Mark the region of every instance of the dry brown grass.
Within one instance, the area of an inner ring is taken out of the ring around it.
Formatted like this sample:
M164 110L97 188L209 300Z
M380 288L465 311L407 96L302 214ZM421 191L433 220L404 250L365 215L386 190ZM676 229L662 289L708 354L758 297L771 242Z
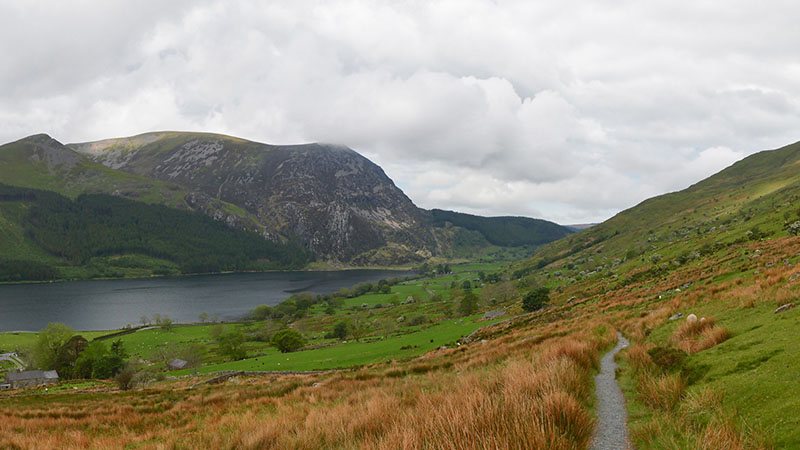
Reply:
M645 404L653 408L665 411L669 411L675 409L683 397L686 386L685 380L678 374L665 374L661 375L645 372L640 375L637 388L640 397Z
M704 320L697 320L693 322L684 322L673 334L670 339L671 343L680 349L688 353L695 353L713 347L730 338L731 335L729 330L721 326L717 326L714 318L708 318Z
M634 372L638 374L644 371L650 370L653 366L653 362L651 357L648 353L649 348L646 344L635 343L627 350L626 355Z
M765 450L773 447L762 435L751 432L744 427L738 425L736 420L733 415L729 415L717 414L705 428L701 436L696 442L696 448L699 450L715 450L719 449L732 450Z
M591 395L591 368L597 364L598 351L616 340L615 330L603 322L584 318L518 325L504 330L488 345L478 342L455 349L431 351L423 359L364 369L357 372L321 375L242 378L220 385L188 389L196 380L160 383L138 392L107 392L78 395L63 393L0 400L0 448L135 448L306 449L329 448L442 449L490 448L494 449L585 448L591 440L594 422L586 407ZM535 328L538 338L522 342Z

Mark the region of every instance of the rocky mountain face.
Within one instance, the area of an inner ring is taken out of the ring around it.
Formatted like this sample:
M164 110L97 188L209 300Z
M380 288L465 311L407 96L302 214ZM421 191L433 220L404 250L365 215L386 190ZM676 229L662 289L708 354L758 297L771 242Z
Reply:
M388 178L381 168L348 147L320 144L273 146L225 136L201 133L167 133L148 133L136 137L67 145L73 150L109 168L176 185L187 192L184 199L189 208L200 210L235 227L253 229L273 241L296 240L302 242L321 259L334 263L389 265L422 260L435 253L435 239L424 213Z

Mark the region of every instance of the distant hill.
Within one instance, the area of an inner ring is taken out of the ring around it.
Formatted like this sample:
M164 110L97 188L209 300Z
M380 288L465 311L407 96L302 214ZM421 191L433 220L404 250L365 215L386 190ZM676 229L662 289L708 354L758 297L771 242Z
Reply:
M523 217L484 217L433 208L430 212L432 224L436 227L442 227L447 223L470 230L479 232L488 242L494 245L506 247L529 246L541 245L562 238L572 233L570 229L548 221Z
M578 224L562 225L565 227L575 232L581 231L589 228L593 226L597 225L597 223L589 223L585 224Z

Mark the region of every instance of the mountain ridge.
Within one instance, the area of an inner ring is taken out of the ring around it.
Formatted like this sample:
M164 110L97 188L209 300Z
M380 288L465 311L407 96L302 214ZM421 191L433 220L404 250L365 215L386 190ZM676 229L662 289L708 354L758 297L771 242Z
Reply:
M270 145L219 134L166 131L140 134L135 136L64 145L46 134L37 134L0 146L0 182L12 186L53 191L74 199L83 194L106 194L150 204L203 213L234 228L255 233L274 243L302 243L325 267L406 266L430 259L459 257L498 246L486 237L494 226L500 227L501 219L487 219L490 231L454 226L447 226L432 219L432 213L417 207L376 164L346 146L314 143L285 146ZM566 232L559 225L536 219L519 218L531 242L511 242L510 245L521 245L514 255L530 250L523 247L548 241L543 230ZM19 221L22 213L17 210L5 221Z

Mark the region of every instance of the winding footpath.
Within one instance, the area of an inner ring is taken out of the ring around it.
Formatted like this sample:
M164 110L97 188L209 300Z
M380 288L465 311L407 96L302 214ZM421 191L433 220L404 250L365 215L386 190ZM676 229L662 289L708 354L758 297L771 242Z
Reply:
M601 371L595 378L596 392L599 403L598 408L598 415L599 421L596 434L591 446L592 450L626 450L631 448L628 437L627 424L627 412L623 395L615 376L617 365L613 357L622 349L629 345L628 341L618 332L618 344L601 359Z

